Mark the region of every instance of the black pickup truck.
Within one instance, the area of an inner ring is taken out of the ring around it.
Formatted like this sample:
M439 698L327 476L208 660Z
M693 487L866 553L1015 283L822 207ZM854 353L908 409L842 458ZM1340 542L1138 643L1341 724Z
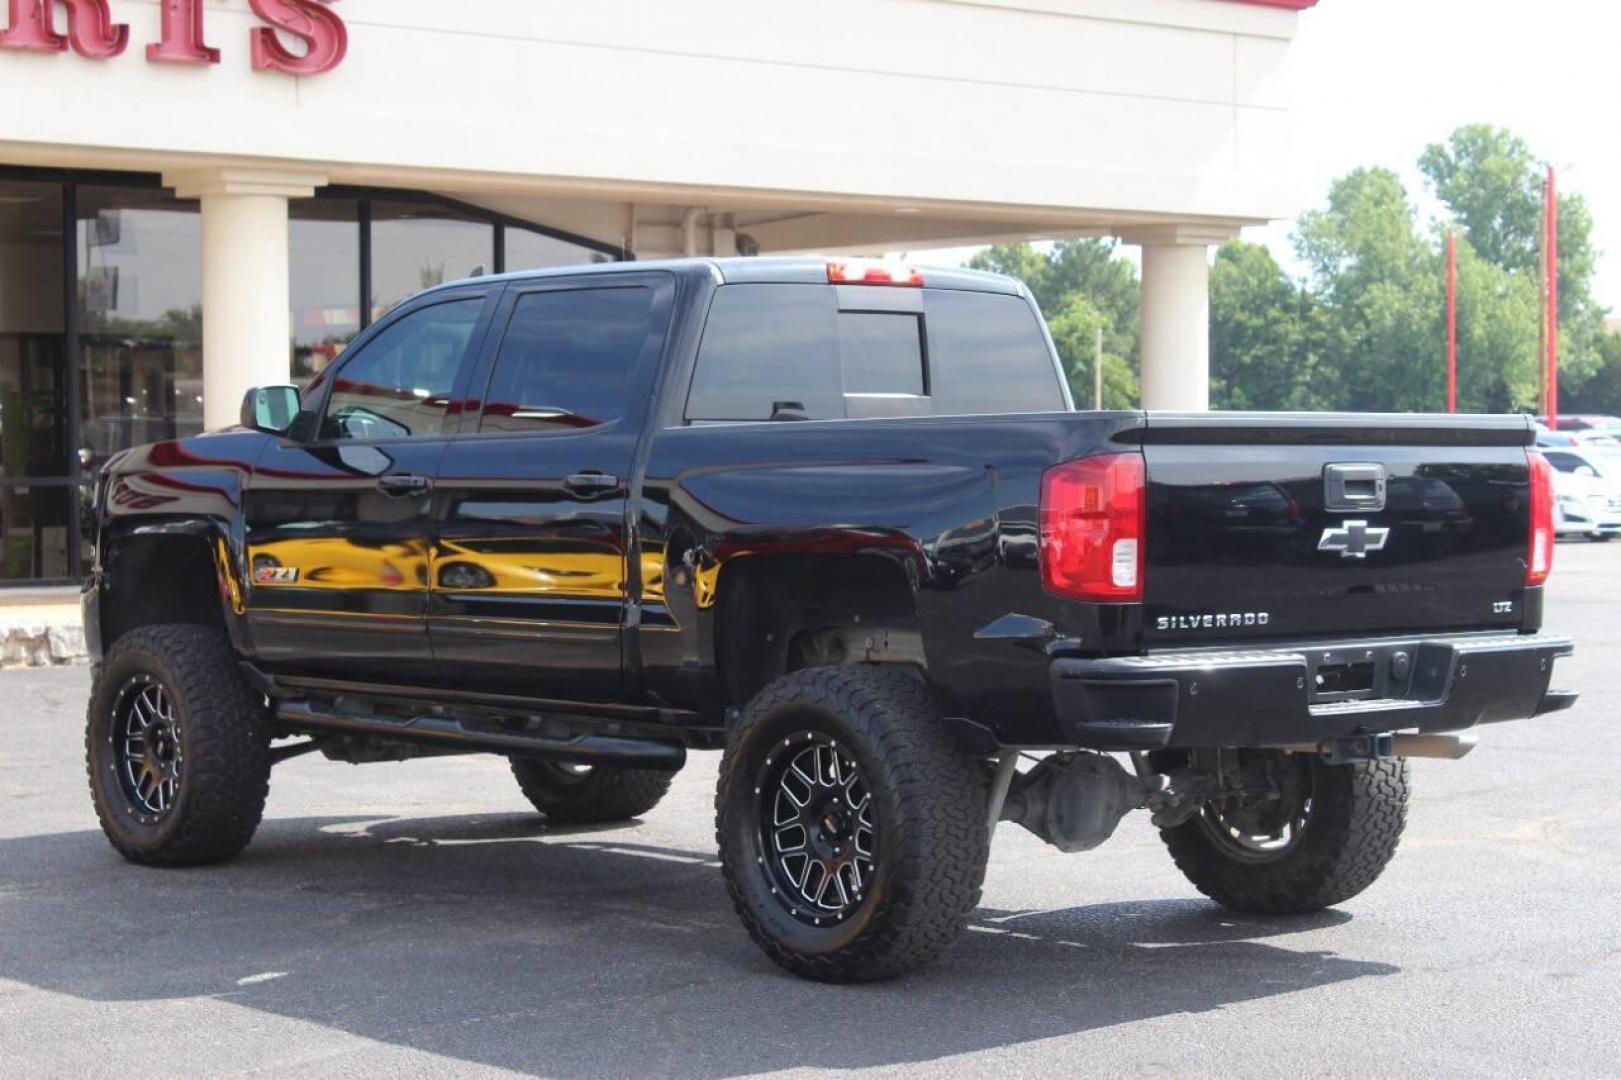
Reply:
M504 755L533 806L560 823L625 820L653 809L692 750L724 750L715 808L724 875L742 922L774 961L814 979L879 979L926 963L961 930L979 899L993 826L1011 820L1069 852L1102 844L1129 809L1150 810L1177 864L1203 893L1242 912L1299 913L1346 901L1381 874L1403 831L1411 756L1462 757L1478 724L1542 716L1575 701L1549 678L1571 643L1538 632L1553 548L1551 477L1525 418L1076 412L1036 306L1021 284L1001 276L821 258L617 264L475 279L422 293L367 330L311 385L250 391L239 428L125 451L99 475L90 516L96 559L83 610L96 667L86 735L90 787L105 835L131 861L174 866L230 859L256 831L274 763L311 750L355 764L468 751Z

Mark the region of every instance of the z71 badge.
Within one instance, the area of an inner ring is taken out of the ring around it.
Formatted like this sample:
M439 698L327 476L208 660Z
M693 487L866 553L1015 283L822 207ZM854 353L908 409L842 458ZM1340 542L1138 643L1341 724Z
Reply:
M255 569L254 576L255 583L264 585L277 584L292 584L297 582L300 574L298 567L280 566L260 566Z

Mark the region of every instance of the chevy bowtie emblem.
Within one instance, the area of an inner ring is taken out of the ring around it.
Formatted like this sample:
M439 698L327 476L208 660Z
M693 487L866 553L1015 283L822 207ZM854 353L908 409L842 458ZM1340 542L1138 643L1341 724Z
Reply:
M1384 550L1390 531L1388 527L1370 527L1367 521L1346 521L1339 525L1325 529L1319 541L1318 550L1339 552L1344 559L1363 559L1368 552Z

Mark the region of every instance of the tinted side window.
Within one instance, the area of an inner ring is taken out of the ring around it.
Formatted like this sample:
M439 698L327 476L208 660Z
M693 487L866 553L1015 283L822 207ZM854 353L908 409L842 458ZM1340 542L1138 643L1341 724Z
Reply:
M322 439L374 439L435 435L444 431L457 376L485 301L480 297L454 301L413 311L388 327L338 369L320 430Z
M921 319L916 313L889 311L839 311L835 290L822 285L727 285L716 292L705 329L686 411L691 421L742 421L781 418L833 419L849 416L997 413L1062 410L1066 407L1061 384L1037 315L1023 298L1008 295L925 289ZM902 395L904 400L873 403L858 401L860 395Z
M588 428L622 417L636 366L648 333L653 294L646 286L535 292L518 297L496 361L481 424L482 431L554 430Z
M739 284L718 289L708 315L688 402L687 419L699 421L769 420L776 409L781 414L792 412L811 419L843 418L844 412L837 348L836 309L832 288L803 285Z
M1057 372L1034 310L1023 298L1008 295L948 290L925 290L925 312L927 324L933 412L938 415L1057 411L1066 408Z

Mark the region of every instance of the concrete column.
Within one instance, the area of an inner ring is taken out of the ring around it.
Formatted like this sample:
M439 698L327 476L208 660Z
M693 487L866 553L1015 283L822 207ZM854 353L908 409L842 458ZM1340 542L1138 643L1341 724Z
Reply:
M1235 236L1238 229L1203 226L1165 225L1123 230L1120 239L1142 247L1141 304L1142 370L1141 374L1142 406L1148 410L1203 411L1209 409L1209 248Z
M289 382L291 358L288 199L311 196L327 179L319 174L255 168L211 168L166 174L164 182L180 197L200 199L202 222L204 417L205 429L212 430L237 423L242 397L249 387Z

